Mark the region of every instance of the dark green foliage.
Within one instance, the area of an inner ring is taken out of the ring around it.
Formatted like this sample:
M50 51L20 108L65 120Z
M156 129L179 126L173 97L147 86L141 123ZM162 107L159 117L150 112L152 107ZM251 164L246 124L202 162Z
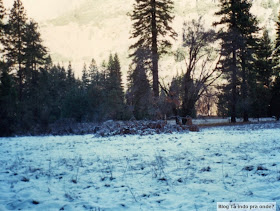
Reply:
M9 74L6 68L2 62L0 65L1 70L0 73L0 126L0 136L6 136L11 135L14 131L16 127L17 120L16 111L16 92L12 76Z
M89 85L89 72L86 67L86 65L85 63L82 71L82 87L84 91L86 91Z
M256 60L254 65L254 70L251 74L249 79L250 95L251 103L252 101L250 112L253 117L262 117L269 116L269 110L271 98L271 89L273 78L273 73L274 63L272 57L273 50L272 43L269 37L268 31L264 29L263 35L261 39L259 39L258 46L256 52Z
M137 49L141 48L147 50L148 61L152 63L153 87L154 96L157 97L159 96L159 87L158 68L158 64L159 56L163 53L167 53L166 49L172 45L168 39L170 37L174 39L177 35L172 28L170 24L174 18L171 14L174 8L172 0L136 0L131 18L133 22L133 29L131 38L136 38L138 41L129 48L135 50L133 54L131 55L132 57L136 56Z
M278 20L276 22L276 33L275 48L273 52L273 61L275 65L275 67L274 68L276 72L279 72L280 70L280 11L279 13Z
M26 26L24 38L25 47L23 50L25 55L24 58L25 67L27 72L26 74L30 73L32 71L36 71L41 67L43 67L46 62L46 58L47 52L46 48L42 45L42 41L41 36L38 29L38 25L35 21L31 21L26 24Z
M72 88L75 87L76 84L74 83L76 83L74 73L72 67L71 62L69 62L66 75L66 81L67 91L74 89Z
M4 42L5 34L6 24L4 23L4 19L6 15L6 9L5 9L3 4L3 0L0 0L0 44L3 44ZM3 53L3 49L4 50L2 46L1 45L0 52L1 53Z
M24 40L25 39L26 25L27 18L21 0L15 0L12 8L9 15L8 25L6 38L4 43L7 63L11 68L17 70L17 81L19 102L23 101L22 100L22 96L24 79L24 70L25 66L24 63L24 59L25 55L24 50L26 44Z
M180 110L182 102L181 104L181 102L183 98L184 94L184 85L183 80L184 76L178 76L178 75L175 77L173 77L170 87L169 91L169 95L167 100L168 102L171 106L172 112L174 116L177 116L181 114Z
M89 102L86 94L80 88L76 87L75 87L70 90L72 91L68 91L63 103L62 110L62 117L65 118L69 119L73 119L76 121L81 122L87 120L89 112L88 113L89 106Z
M90 116L90 120L99 121L101 121L105 119L106 112L108 108L107 109L106 98L106 72L107 68L105 63L104 61L101 70L99 71L95 61L93 58L89 68L89 84L87 93L90 106L89 107Z
M275 79L272 86L271 97L271 114L275 116L276 116L277 120L279 120L280 116L280 73L280 13L279 11L278 21L277 19L276 26L276 34L275 49L273 53L274 71L274 75Z
M279 57L280 53L280 11L279 13L278 20L276 22L276 36L275 47L276 51L275 52L275 56L276 54L279 59L280 55Z
M220 11L215 14L221 16L221 21L214 23L215 26L220 25L224 26L220 33L219 37L222 39L222 50L221 54L223 58L222 64L224 73L224 77L228 80L227 90L230 90L230 96L222 99L229 99L230 108L227 109L230 111L232 122L236 122L237 110L237 106L240 106L243 112L244 121L248 121L249 100L248 95L248 78L252 69L253 56L256 40L254 36L258 29L256 19L250 12L250 10L252 3L246 0L220 0ZM240 92L241 100L238 99L238 86L241 86ZM225 89L222 94L224 95Z
M256 34L259 30L257 25L258 23L255 16L250 13L250 9L252 6L252 2L247 1L241 1L240 6L241 7L240 20L238 22L239 28L243 39L242 39L240 51L241 69L241 91L242 103L243 121L246 122L249 120L249 110L251 110L251 106L252 102L251 102L249 97L250 83L249 85L251 75L253 74L254 68L253 64L254 60L253 55L254 55L257 44Z
M114 55L110 54L108 63L107 67L108 75L106 78L106 88L107 108L107 112L108 118L113 119L123 119L124 113L125 112L124 107L124 90L123 92L121 69L119 59L117 54Z
M216 25L226 25L226 29L220 31L219 36L222 40L222 49L221 54L224 58L222 61L223 70L225 79L228 81L228 85L224 86L230 91L228 96L222 97L223 101L227 99L230 99L229 103L231 107L226 110L230 111L231 117L231 122L236 122L236 118L237 90L237 51L239 47L238 42L241 38L240 33L238 33L237 20L236 21L237 15L237 6L233 0L220 0L220 11L215 14L221 16L220 22L213 23ZM227 93L225 89L221 94Z
M166 87L162 87L163 92L162 90L159 100L159 106L161 113L167 116L168 117L176 117L176 121L179 125L179 120L177 117L182 115L182 101L184 94L184 82L183 77L184 79L184 74L180 75L176 74L178 75L172 78L171 84Z
M273 46L267 30L264 30L262 38L259 41L256 53L256 59L255 64L256 68L255 72L256 76L256 80L260 82L263 86L270 87L272 82L273 70L273 69L275 65L272 58L273 50Z
M147 75L147 66L145 63L145 50L141 49L138 49L134 60L134 65L130 65L130 70L128 78L128 89L127 94L126 96L128 105L130 106L133 114L136 119L148 119L151 117L152 103L152 92L149 81Z
M0 17L1 43L5 48L1 49L0 74L0 135L25 134L30 132L41 133L45 133L50 129L49 125L59 120L74 121L102 121L108 119L126 119L130 118L129 113L124 101L124 93L123 89L120 62L117 54L109 56L108 66L104 62L99 70L96 63L93 59L88 71L84 66L82 81L76 79L70 61L66 71L63 66L57 65L53 65L51 59L47 54L46 48L42 44L41 36L38 30L38 24L33 21L27 21L27 20L21 0L15 0L14 5L10 12L7 24L3 22L5 11L1 0L0 3Z
M277 77L274 83L273 84L272 90L271 95L272 93L271 104L271 114L275 116L278 121L279 121L280 117L280 108L279 110L280 106L280 74L278 73Z

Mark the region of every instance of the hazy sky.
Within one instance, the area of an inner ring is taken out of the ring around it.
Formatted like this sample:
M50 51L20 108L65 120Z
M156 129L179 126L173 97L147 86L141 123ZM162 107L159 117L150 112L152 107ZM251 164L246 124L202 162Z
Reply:
M86 0L22 0L24 6L27 13L28 17L35 19L37 21L43 21L45 20L54 18L62 14L68 10L72 9L76 7L80 4ZM9 10L12 6L14 1L12 0L3 0L4 6Z
M93 57L100 65L105 58L107 60L110 53L118 53L119 55L123 71L127 72L130 61L128 58L128 48L133 42L129 39L131 27L130 18L126 15L135 0L120 0L126 4L120 5L117 0L22 0L28 18L32 18L39 23L41 35L44 42L43 43L48 49L54 63L59 63L65 65L70 61L75 70L80 74L85 62L88 66ZM213 15L216 10L212 0L203 0L199 1L191 0L174 0L177 10L175 19L173 22L173 27L180 35L184 21L196 18L202 14L205 21L206 26L211 26L217 17ZM270 30L274 28L275 24L271 19L272 9L266 10L261 6L262 1L267 0L254 0L254 6L252 11L262 19L262 24L265 24ZM170 73L169 69L175 69L172 56L168 61L166 58L160 62L166 71L166 75ZM12 7L14 0L3 0L5 8L9 10Z

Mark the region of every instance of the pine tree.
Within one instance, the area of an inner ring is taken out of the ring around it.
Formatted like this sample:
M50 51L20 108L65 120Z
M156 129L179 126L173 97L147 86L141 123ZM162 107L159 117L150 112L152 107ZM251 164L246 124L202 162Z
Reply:
M273 71L274 63L272 59L273 47L267 30L264 30L263 35L259 40L258 45L256 52L256 60L254 66L255 71L251 74L249 78L250 96L252 103L252 108L250 113L255 117L259 118L260 117L265 117L269 115L269 109L271 98L271 90L273 75Z
M127 98L128 103L132 108L132 112L135 118L141 120L139 119L149 118L150 116L151 104L152 91L150 85L147 75L147 65L145 65L145 51L140 49L137 49L136 55L134 59L133 65L130 66L130 69L128 77L128 89L126 98Z
M276 23L276 36L275 45L275 49L273 53L273 58L275 65L275 71L276 71L280 72L280 10L279 13L278 19Z
M96 62L93 58L89 67L88 73L89 77L88 95L89 101L90 119L94 120L95 121L101 121L105 119L105 114L107 114L109 107L108 109L107 96L107 82L105 79L105 73L107 69L105 62L102 64L101 71L97 66Z
M279 56L277 57L280 58L279 54L280 56L280 10L279 13L278 19L276 23L276 35L275 46L275 50L276 48L275 54Z
M171 103L171 107L173 115L176 117L176 123L179 124L179 120L177 116L179 116L180 113L181 99L183 99L184 93L185 95L184 88L184 83L183 81L184 77L182 74L181 76L177 74L177 76L175 77L173 77L170 87L169 96L168 101L170 105Z
M271 101L271 111L272 115L274 115L279 122L280 116L280 108L279 110L280 106L280 73L276 78L276 79L273 84L272 89L272 93L271 91L272 96Z
M16 128L17 119L16 112L16 94L15 90L12 76L8 73L7 69L1 64L0 69L1 67L0 76L0 117L1 121L0 122L0 136L5 136L10 135L15 132Z
M98 69L95 59L92 59L89 67L89 74L90 82L92 83L98 81Z
M259 83L263 86L267 87L268 89L271 85L272 81L274 63L272 57L273 51L273 47L272 42L269 36L268 30L264 30L263 35L259 41L256 53L256 59L255 63L256 69L255 74L256 72L256 78Z
M89 73L87 69L86 65L85 63L82 71L82 87L84 91L86 91L89 85Z
M158 66L159 56L164 53L166 53L166 49L171 46L171 44L168 38L175 38L177 35L170 25L170 24L175 17L171 16L174 7L172 0L136 0L131 18L133 22L133 30L131 38L137 38L138 40L134 45L130 46L130 49L135 49L134 53L130 56L135 56L136 50L140 48L149 50L149 59L152 64L153 86L153 92L155 97L159 97L159 89Z
M244 0L239 3L240 8L238 22L240 32L242 36L240 53L241 67L241 79L242 77L241 89L242 103L243 121L245 122L249 121L249 111L251 104L249 97L249 83L248 79L254 70L253 64L254 60L253 56L255 52L255 49L257 45L257 40L255 36L259 29L257 25L258 23L255 16L250 13L250 8L252 7L252 3L247 0Z
M27 19L23 5L21 1L22 0L15 0L12 8L10 12L8 23L8 28L7 39L5 43L5 49L7 53L6 55L8 62L9 65L13 68L17 69L18 93L19 101L21 102L22 101L22 97L24 77L24 59L25 55L24 50L26 46L26 43L24 42L26 29L26 23Z
M112 79L117 79L113 82L115 82L114 86L115 86L118 93L117 95L119 96L121 100L121 104L122 104L124 100L124 96L122 80L122 76L120 63L119 58L117 53L115 53L113 60L113 71L111 71L112 75L111 74Z
M279 121L280 117L280 109L279 111L280 103L280 13L279 11L278 21L277 19L276 26L276 34L275 49L273 52L274 72L274 78L275 78L272 86L271 95L272 95L271 100L271 111L272 115L275 115L277 120Z
M38 24L32 20L30 22L26 24L26 26L25 33L23 42L24 41L26 45L24 49L24 55L25 53L24 60L27 72L28 71L36 71L41 67L43 67L46 61L47 50L46 49L43 45L40 33L38 29Z
M3 4L3 0L0 0L0 45L3 45L4 43L5 34L6 24L5 25L4 21L6 14L6 9L5 9ZM1 55L4 51L3 46L1 46L0 49L0 53Z
M41 89L40 91L39 86L40 71L44 66L46 62L46 58L47 52L45 47L43 46L41 36L38 28L38 24L32 20L26 24L25 33L23 41L25 44L25 48L23 49L24 53L24 59L23 63L25 67L24 72L25 77L24 88L22 95L23 95L23 99L25 111L25 117L27 124L36 124L40 122L41 105L40 100L40 95Z
M214 23L215 26L219 25L226 26L220 32L220 37L222 40L222 55L224 59L222 63L225 77L229 82L228 86L230 87L231 93L230 104L231 122L236 122L237 111L238 93L237 87L239 82L238 76L241 76L241 86L242 106L244 121L248 121L248 79L247 79L250 69L250 63L252 59L251 55L255 44L254 33L258 31L256 18L249 12L252 5L248 0L220 0L220 11L215 14L219 16L222 16L219 22Z
M67 69L67 76L66 76L67 78L68 88L72 89L71 88L73 84L74 86L75 80L74 72L73 71L71 62L69 62Z
M236 122L236 115L237 93L237 60L238 40L240 39L240 35L238 34L237 19L236 5L234 0L220 0L220 11L215 14L223 17L220 21L213 24L216 25L227 25L227 31L220 31L220 37L222 40L222 50L221 54L224 56L224 60L222 61L223 69L227 79L229 80L229 83L231 94L230 102L231 106L230 110L231 116L231 122Z
M107 68L108 70L108 77L106 78L107 84L107 89L106 87L107 95L107 99L108 107L110 111L109 113L109 117L115 119L122 119L124 114L124 95L121 76L121 72L119 59L117 54L114 55L110 54Z

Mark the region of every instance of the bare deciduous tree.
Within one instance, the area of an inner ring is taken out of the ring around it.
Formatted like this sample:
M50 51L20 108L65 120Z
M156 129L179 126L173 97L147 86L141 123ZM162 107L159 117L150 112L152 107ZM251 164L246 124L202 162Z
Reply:
M185 22L183 30L183 38L182 49L178 51L176 55L177 61L185 61L186 68L183 81L184 91L182 107L182 115L185 116L190 115L194 115L195 105L198 100L209 86L211 86L221 74L218 67L220 57L216 50L218 45L215 31L211 29L205 29L203 25L202 18L197 19L199 20L193 20L190 22Z

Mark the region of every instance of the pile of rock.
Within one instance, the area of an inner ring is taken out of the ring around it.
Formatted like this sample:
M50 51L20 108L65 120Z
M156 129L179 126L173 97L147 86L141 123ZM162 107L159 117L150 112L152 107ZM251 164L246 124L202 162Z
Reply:
M169 124L168 125L166 121L114 121L110 120L105 122L96 128L96 135L104 137L108 136L121 135L136 135L134 134L143 135L148 135L164 133L182 132L185 131L199 131L198 127L195 125L175 125Z

